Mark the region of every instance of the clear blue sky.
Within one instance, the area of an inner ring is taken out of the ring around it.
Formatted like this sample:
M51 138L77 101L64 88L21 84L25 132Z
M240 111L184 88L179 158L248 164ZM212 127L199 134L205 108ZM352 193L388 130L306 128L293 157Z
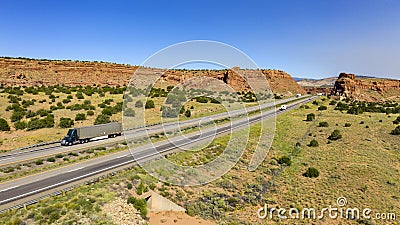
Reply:
M105 61L137 65L157 51L172 44L183 41L203 39L219 41L232 45L249 55L260 67L284 70L296 77L324 77L335 76L341 71L385 77L400 78L400 1L394 0L343 0L327 1L323 0L263 1L157 1L55 1L3 1L0 8L0 55L5 56L56 59L68 59Z

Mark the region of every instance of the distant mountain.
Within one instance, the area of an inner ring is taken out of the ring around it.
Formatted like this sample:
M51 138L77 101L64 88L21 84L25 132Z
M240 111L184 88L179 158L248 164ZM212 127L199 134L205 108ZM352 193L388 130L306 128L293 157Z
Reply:
M304 80L309 78L307 78L293 77L292 77L294 81L298 82L299 81Z
M328 77L330 78L318 79L307 79L296 80L296 81L300 86L305 87L333 87L337 78L335 77Z

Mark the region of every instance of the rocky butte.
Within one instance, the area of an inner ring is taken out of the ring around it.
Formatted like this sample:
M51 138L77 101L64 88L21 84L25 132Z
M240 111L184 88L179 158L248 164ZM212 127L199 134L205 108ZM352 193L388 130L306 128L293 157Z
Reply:
M132 77L139 67L130 65L102 62L73 61L63 60L46 60L19 58L12 58L4 57L0 59L0 84L8 86L13 85L23 86L44 85L87 86L86 85L110 86L127 85ZM247 70L234 67L234 68L223 70L191 70L173 69L165 71L160 69L146 68L145 70L150 74L160 74L162 81L175 85L193 77L199 76L212 77L220 80L228 84L237 91L244 91L249 90L247 79L251 79L254 73L262 73L268 81L271 90L276 94L293 95L300 93L304 94L305 90L294 81L291 76L283 71L266 69L258 70ZM238 73L242 75L246 76L239 76Z
M390 100L400 101L400 80L377 78L366 78L368 77L357 78L355 74L340 73L340 74L331 92L331 95L343 97L361 101L381 101L392 101Z

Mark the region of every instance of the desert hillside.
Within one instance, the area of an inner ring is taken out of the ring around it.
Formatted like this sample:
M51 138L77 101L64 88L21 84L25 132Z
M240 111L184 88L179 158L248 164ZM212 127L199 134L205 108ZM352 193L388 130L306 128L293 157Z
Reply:
M329 88L333 87L335 82L337 79L337 77L328 77L330 78L318 79L304 79L297 81L298 84L303 87L308 87Z
M8 86L11 85L25 86L40 85L54 85L79 86L92 85L103 86L107 85L112 86L122 85L127 85L131 77L139 67L121 64L100 62L90 62L59 60L42 60L19 58L0 58L0 84ZM163 74L162 79L172 84L176 84L193 77L198 76L205 76L217 78L232 86L236 91L244 91L250 89L244 80L231 69L226 70L169 70ZM305 93L304 89L294 81L290 75L280 70L266 70L261 70L266 77L273 92L285 95L292 95L298 93ZM246 70L238 70L241 71L246 71L251 73L256 71ZM158 71L158 69L153 70Z
M362 101L381 101L400 100L400 80L388 79L377 78L357 77L353 74L341 73L336 81L331 93L332 95L344 97Z

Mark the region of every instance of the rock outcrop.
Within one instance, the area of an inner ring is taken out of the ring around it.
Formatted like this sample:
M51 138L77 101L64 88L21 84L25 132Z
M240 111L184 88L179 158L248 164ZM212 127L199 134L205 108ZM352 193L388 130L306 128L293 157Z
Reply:
M340 73L339 77L335 83L334 87L331 92L331 95L344 97L362 101L381 101L396 100L400 100L400 80L389 79L375 78L356 78L355 74Z
M121 85L119 86L127 85L132 77L139 67L122 64L99 62L65 61L55 60L41 60L17 58L0 58L0 84L9 86L10 85L26 86L39 85L63 85L70 86L85 85L112 86ZM245 70L236 67L228 70L186 70L176 69L165 71L157 69L146 68L147 72L155 74L160 74L162 81L175 85L190 78L202 76L215 78L228 84L237 91L245 91L250 89L247 78L255 77L251 75L261 70ZM305 90L296 83L289 74L279 70L269 70L265 69L260 71L266 77L270 87L274 93L288 95L293 95L297 93L305 94ZM257 83L261 84L261 81Z

